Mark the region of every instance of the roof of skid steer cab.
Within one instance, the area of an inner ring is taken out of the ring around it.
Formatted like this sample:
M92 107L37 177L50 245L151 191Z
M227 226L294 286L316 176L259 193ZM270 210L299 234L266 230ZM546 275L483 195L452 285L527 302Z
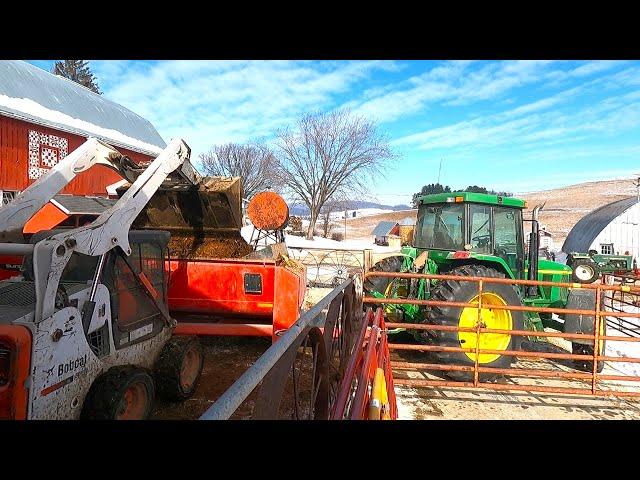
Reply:
M450 203L460 203L464 202L477 203L496 205L503 205L508 207L523 208L527 208L527 202L516 198L490 194L467 192L449 192L445 193L433 194L420 197L419 200L421 204Z

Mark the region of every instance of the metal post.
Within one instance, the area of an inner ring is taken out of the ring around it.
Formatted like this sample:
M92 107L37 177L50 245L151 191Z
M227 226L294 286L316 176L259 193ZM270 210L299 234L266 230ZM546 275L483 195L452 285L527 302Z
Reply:
M474 386L477 387L479 382L479 345L480 341L481 317L482 304L483 282L482 280L478 280L478 316L476 324L476 341L475 350L474 373Z
M93 301L96 293L99 280L104 266L105 260L107 254L105 253L100 256L99 262L95 272L89 297L89 301Z
M596 291L596 300L595 309L594 326L595 330L594 335L593 364L592 369L592 393L595 394L597 389L597 367L598 363L597 358L599 354L598 350L599 350L600 325L601 321L600 312L600 305L601 293L600 286L597 286ZM605 333L606 336L606 330Z

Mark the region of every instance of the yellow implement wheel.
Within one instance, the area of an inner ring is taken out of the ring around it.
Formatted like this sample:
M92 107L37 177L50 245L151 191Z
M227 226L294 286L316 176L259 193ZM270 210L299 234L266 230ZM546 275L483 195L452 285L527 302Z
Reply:
M483 328L513 330L513 320L510 310L495 309L491 306L503 306L508 304L500 295L494 293L482 293L480 315L478 307L467 307L462 310L458 323L460 328L476 328L479 321ZM511 340L511 335L498 333L479 333L479 348L493 350L507 350ZM476 348L478 343L478 335L474 332L459 332L458 337L462 348ZM478 360L479 364L485 364L498 360L500 354L478 353ZM465 352L466 356L475 363L476 357L476 352ZM480 296L476 295L467 303L473 303L477 305Z

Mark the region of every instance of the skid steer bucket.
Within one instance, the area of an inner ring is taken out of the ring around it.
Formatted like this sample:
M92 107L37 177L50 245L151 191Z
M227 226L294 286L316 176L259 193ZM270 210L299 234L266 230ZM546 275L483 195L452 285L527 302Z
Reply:
M242 226L241 195L241 178L208 177L200 178L197 173L193 183L188 179L171 178L154 194L133 224L134 229L149 229L170 231L171 235L169 247L172 258L206 259L221 258L240 258L253 251L239 232ZM120 196L126 192L128 185L124 185L117 190Z

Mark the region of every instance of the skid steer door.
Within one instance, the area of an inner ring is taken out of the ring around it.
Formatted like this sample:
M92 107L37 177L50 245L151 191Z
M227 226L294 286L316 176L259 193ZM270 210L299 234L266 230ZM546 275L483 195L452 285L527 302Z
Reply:
M105 271L105 280L111 293L112 326L115 348L120 349L150 339L162 331L166 323L167 315L167 285L164 265L169 234L165 232L156 232L152 231L138 232L131 231L130 235L131 253L128 257L119 249L112 254L108 267Z

